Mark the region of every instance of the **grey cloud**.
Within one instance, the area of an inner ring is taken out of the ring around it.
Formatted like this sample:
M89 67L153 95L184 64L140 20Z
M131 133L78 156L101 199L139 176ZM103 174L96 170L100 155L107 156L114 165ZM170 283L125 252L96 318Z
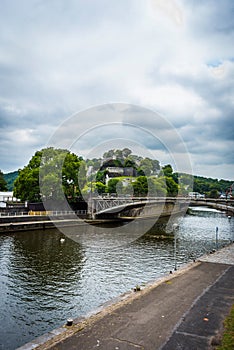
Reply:
M149 130L154 134L167 140L167 146L177 152L183 152L183 142L178 142L170 132L173 128L180 133L196 162L197 169L207 161L207 174L211 160L218 163L232 162L231 153L234 129L233 124L233 76L234 72L233 51L233 1L221 1L180 1L185 20L180 27L171 27L161 19L155 22L150 18L144 2L126 1L110 2L106 0L98 1L34 1L24 0L22 1L2 1L0 17L0 43L1 47L0 66L0 97L1 149L7 150L9 157L3 156L0 160L0 168L6 169L23 166L37 148L43 148L47 143L50 135L55 133L60 123L73 113L91 106L107 103L111 101L121 101L151 108L153 112L141 111L133 106L126 111L120 110L119 114L123 123L131 123ZM130 136L150 150L165 151L165 145L156 142L153 136L146 136L142 131L126 128L115 130L108 129L109 137ZM82 141L81 148L86 149L108 137L107 132L90 132ZM80 122L84 130L88 130L98 121L98 117L87 112ZM101 121L116 121L116 116L111 108L103 114ZM219 76L212 75L212 68L219 68L225 64L226 75ZM76 130L69 130L68 126L63 130L67 145L72 135L76 136ZM229 177L233 176L230 170L220 166L220 172ZM155 110L160 116L168 118L169 124L162 123L160 118L155 118ZM171 87L170 92L176 96L167 97L165 88ZM21 135L22 139L11 142L16 135ZM23 145L23 137L27 137L27 142Z
M201 19L199 22L200 26L195 28L197 33L203 33L206 35L213 35L214 31L220 32L225 35L230 34L234 29L234 24L233 20L234 14L234 5L232 0L221 0L223 1L209 0L204 1L202 0L191 0L190 3L192 4L191 9L191 13L193 14L194 22L194 26L196 26L197 17Z

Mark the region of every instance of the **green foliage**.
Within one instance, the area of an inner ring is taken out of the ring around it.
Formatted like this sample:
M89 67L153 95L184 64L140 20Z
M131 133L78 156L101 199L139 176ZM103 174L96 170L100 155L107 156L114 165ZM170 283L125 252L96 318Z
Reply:
M122 151L123 157L126 158L129 156L130 156L130 155L132 152L130 149L126 148L125 147Z
M166 196L186 195L191 191L202 193L217 198L220 192L230 191L231 181L208 178L182 173L174 173L171 164L164 165L159 173L160 165L158 160L143 157L132 154L131 150L127 148L120 150L110 150L103 155L105 162L100 158L89 159L85 162L82 158L67 150L50 148L36 152L27 166L17 172L6 174L5 176L9 175L8 180L12 187L15 174L19 174L14 185L14 195L22 200L35 201L39 201L43 198L48 199L52 198L62 199L64 193L68 200L72 202L83 193L89 193L91 188L100 194L108 192L109 193L128 194L138 196ZM123 186L122 182L124 179L126 185L126 176L122 178L118 177L109 179L107 186L106 183L106 176L108 173L107 167L118 167L133 168L137 170L138 177L130 180L128 175L129 186ZM87 168L91 166L92 170L87 183L86 174ZM0 172L0 188L6 188L1 180L3 177ZM39 173L41 177L41 186L39 186Z
M115 154L115 150L111 149L113 150L110 150L104 153L103 156L104 159L113 158Z
M108 173L107 170L102 170L101 172L101 170L97 172L96 177L96 182L100 182L104 184L105 184L106 178L106 174Z
M133 185L129 183L127 186L124 186L122 192L123 190L123 195L133 196L134 192L133 187Z
M153 196L160 197L165 197L167 193L167 188L166 184L165 179L161 177L162 178L153 178L153 186L152 190L150 187L150 193L154 194L153 195Z
M160 173L160 175L167 177L172 177L173 173L173 170L171 165L169 164L168 164L163 167L162 168L162 169Z
M139 176L134 183L133 181L134 196L147 196L148 192L148 186L147 177L145 176Z
M109 180L107 186L107 192L110 193L114 193L121 192L122 182L119 180L115 178L113 178ZM118 192L117 190L118 188Z
M103 170L107 168L108 167L123 167L123 159L119 159L120 158L116 159L110 159L104 162L105 163L101 166L100 170Z
M28 165L26 166L21 170L19 170L19 174L17 178L14 183L14 187L13 192L15 197L20 199L23 201L33 201L37 202L40 201L39 175L39 168L41 160L42 155L42 151L37 151L30 161Z
M140 156L133 155L131 150L127 148L121 149L123 150L117 149L112 149L108 151L103 154L104 162L100 168L99 168L97 180L105 183L101 173L99 174L100 171L103 171L109 167L119 167L132 168L137 170L137 176L149 176L152 174L157 174L160 169L160 165L158 160L148 158L144 158ZM92 160L88 160L88 165L92 165Z
M167 189L167 196L172 197L173 197L177 196L179 187L178 188L178 184L174 181L172 177L165 176L165 180Z
M208 193L208 197L211 198L218 198L219 196L219 191L215 189L213 189Z
M209 196L211 190L216 190L220 193L226 193L226 191L230 191L230 188L233 182L234 181L222 180L224 179L219 180L217 179L209 178L198 176L194 176L189 174L181 173L173 173L172 177L173 177L174 181L178 183L180 186L180 193L185 193L191 191L198 192L202 194L207 194L205 195Z
M102 161L102 159L98 158L100 159L96 158L92 158L94 159L87 159L86 161L86 165L87 167L92 166L94 171L98 171L96 170L100 169Z
M81 190L83 189L87 182L87 170L85 161L80 158L79 159L79 164L77 164L78 172L78 187L77 184L75 186L79 188ZM75 173L74 176L76 175Z
M223 180L224 179L219 180L217 179L194 176L194 190L195 192L204 193L208 195L212 190L216 190L220 193L221 192L225 193L225 192L230 190L231 184L232 186L233 181Z
M151 159L147 158L144 158L140 163L139 171L142 170L145 176L150 176L153 170L153 165Z
M132 159L128 158L127 157L124 161L124 167L131 167L136 169L136 165L134 161Z
M56 149L50 147L36 152L29 162L29 164L19 171L19 175L14 184L14 195L24 201L38 202L42 200L42 198L47 200L52 198L58 200L63 199L63 192L69 201L73 201L76 197L80 195L79 183L78 182L79 169L82 162L82 158L78 158L74 153L70 153L68 150ZM79 181L82 183L82 174Z
M1 170L0 171L0 191L6 191L8 190L7 186L7 182L5 181L4 176Z
M96 182L95 185L95 189L97 190L98 194L102 194L106 192L107 190L107 186L105 185L101 182Z
M134 195L137 196L142 196L161 197L165 197L166 195L171 196L176 196L178 192L178 186L172 178L168 177L163 177L155 178L153 177L139 176L133 184L134 191Z
M115 159L113 158L120 159L118 160L122 163L132 152L130 149L126 148L125 148L122 150L117 149L115 150L113 149L108 151L103 154L103 158L106 159L110 158Z
M145 173L142 168L138 167L140 168L137 168L137 175L140 176L145 176Z
M4 174L4 178L7 184L7 190L9 191L13 191L14 182L18 176L18 171L13 171L15 172L9 172L11 173Z
M160 164L158 160L152 159L151 158L152 166L153 173L157 173L160 169Z
M143 158L141 156L130 154L127 158L133 162L137 167L140 163L140 162Z

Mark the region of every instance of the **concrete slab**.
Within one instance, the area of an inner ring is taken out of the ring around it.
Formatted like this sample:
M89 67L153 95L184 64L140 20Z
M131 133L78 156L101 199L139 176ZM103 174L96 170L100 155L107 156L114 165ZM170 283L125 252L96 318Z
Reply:
M180 347L184 338L189 342L193 342L198 345L194 349L206 349L206 345L210 340L206 338L213 335L213 329L219 327L222 318L228 310L231 301L228 278L233 271L229 265L208 263L196 263L194 267L185 273L170 277L158 286L141 292L136 293L136 297L125 304L90 323L89 322L80 330L67 338L62 339L57 339L58 343L45 344L37 349L69 350L72 349L82 350L99 349L105 350L114 349L142 349L146 350L159 349L163 346L168 346L164 349L176 349L173 347L177 341ZM175 334L175 338L171 337L177 324L181 325ZM211 296L206 294L214 284L215 286ZM209 309L216 305L214 318ZM173 343L172 347L166 344L169 338ZM209 327L207 328L205 317L209 317ZM190 311L193 304L195 308L192 317ZM221 316L217 319L215 316L218 311ZM186 338L184 336L185 332L190 335ZM204 296L201 302L198 302L203 294ZM186 317L186 323L180 321ZM190 346L183 349L192 349L194 348ZM227 276L221 280L219 276ZM220 280L219 288L217 289L219 278ZM221 299L224 289L226 292ZM206 304L210 299L210 304ZM223 302L220 305L219 300ZM178 347L179 350L184 348Z
M224 318L230 311L231 306L234 302L234 266L230 266L221 276L200 298L189 311L187 315L182 319L181 323L175 331L167 343L161 348L162 350L197 349L208 349L208 346L211 345L212 339L222 328L222 323ZM200 347L196 347L198 343Z
M199 257L199 261L206 262L221 263L223 264L234 265L234 244L231 244L211 254L209 254L205 255L200 258Z

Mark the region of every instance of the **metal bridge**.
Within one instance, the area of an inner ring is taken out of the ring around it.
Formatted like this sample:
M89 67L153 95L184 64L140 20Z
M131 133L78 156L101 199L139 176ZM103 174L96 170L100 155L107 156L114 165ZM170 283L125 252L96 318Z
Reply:
M163 211L163 215L171 215L172 211L181 212L190 205L193 206L206 206L211 207L222 210L226 210L234 213L234 201L232 200L204 198L173 197L102 197L93 197L89 202L88 209L89 213L93 218L105 216L113 217L120 216L126 216L127 212L129 214L127 216L137 216L141 213L144 208L148 208L147 209L146 213L154 215L155 214ZM158 207L158 211L156 210Z

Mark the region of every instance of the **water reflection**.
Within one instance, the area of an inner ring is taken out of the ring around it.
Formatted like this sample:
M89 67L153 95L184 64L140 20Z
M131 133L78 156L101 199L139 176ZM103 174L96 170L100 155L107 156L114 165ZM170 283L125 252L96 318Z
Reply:
M42 231L26 232L9 236L1 236L1 248L0 261L2 273L1 276L1 296L0 305L3 319L0 334L0 338L5 340L3 349L15 349L15 344L19 344L20 339L30 339L36 335L44 333L48 329L49 325L53 326L55 318L66 319L68 312L73 309L74 297L77 297L77 286L79 283L81 270L84 262L84 256L82 248L77 244L67 238L62 245L60 241L60 233L53 231Z
M123 223L112 223L100 225L82 225L74 227L68 227L62 231L66 232L66 236L77 242L83 246L87 247L91 247L97 249L112 249L119 248L122 246L126 246L133 242L134 242L148 232L157 232L157 235L161 235L163 236L172 233L172 223L168 224L169 217L155 220L155 218L149 219L136 219L131 222ZM178 216L174 216L173 222L177 221Z
M104 302L140 284L150 281L174 268L174 239L173 232L164 232L165 223L161 221L159 225L153 227L146 233L134 241L125 240L124 234L132 236L133 232L124 231L124 227L116 228L114 238L106 228L97 230L93 227L88 231L83 231L82 227L75 228L70 232L84 239L78 243L64 236L57 230L46 231L24 232L0 236L0 256L1 280L0 291L1 295L0 304L2 320L0 330L0 349L11 350L50 330L63 324L68 317L75 317L85 314L94 309ZM177 258L179 266L215 248L215 229L219 226L219 245L227 244L233 236L233 218L229 221L224 213L211 211L201 211L194 209L193 214L177 220L178 225ZM144 221L137 224L144 234ZM65 238L64 243L59 240Z

